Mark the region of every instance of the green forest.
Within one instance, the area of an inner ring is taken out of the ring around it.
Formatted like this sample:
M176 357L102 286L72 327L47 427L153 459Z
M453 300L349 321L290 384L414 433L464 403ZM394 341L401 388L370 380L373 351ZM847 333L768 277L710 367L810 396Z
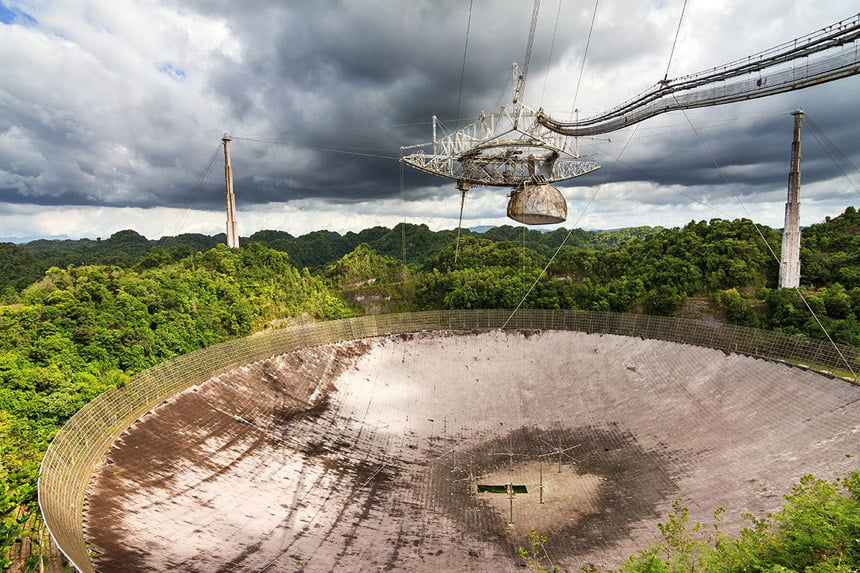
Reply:
M478 232L432 231L424 225L401 225L392 229L378 227L344 235L321 230L298 238L282 231L262 231L243 239L240 250L224 247L224 236L186 235L150 240L129 229L97 240L41 240L23 244L0 243L0 540L3 550L0 566L9 567L14 547L29 537L35 548L27 567L38 571L36 480L41 457L55 433L78 409L106 389L124 384L132 375L165 360L221 341L300 320L329 320L365 314L437 309L508 308L582 309L684 316L824 338L860 347L860 213L851 206L844 213L803 229L800 289L777 289L781 232L743 219L699 221L673 229L645 227L611 231L559 230L544 232L509 226ZM860 566L860 489L855 475L841 484L822 484L812 478L788 496L786 509L766 523L753 517L751 529L736 540L717 533L710 547L689 538L682 507L670 519L664 543L633 559L624 571L678 571L684 569L676 543L690 543L691 558L741 564L716 571L854 571ZM761 546L789 533L797 544L808 533L783 530L821 503L802 502L806 494L826 497L840 512L836 518L848 538L837 563L827 554L811 569L782 563ZM756 552L758 561L739 557L741 551Z

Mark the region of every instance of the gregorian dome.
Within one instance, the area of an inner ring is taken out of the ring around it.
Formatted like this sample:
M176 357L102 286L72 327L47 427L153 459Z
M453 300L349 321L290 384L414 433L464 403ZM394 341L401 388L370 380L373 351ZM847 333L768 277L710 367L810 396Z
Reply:
M567 217L567 205L564 197L558 189L549 183L541 184L527 184L514 189L511 193L507 208L507 217L524 224L534 225L560 223L565 221Z

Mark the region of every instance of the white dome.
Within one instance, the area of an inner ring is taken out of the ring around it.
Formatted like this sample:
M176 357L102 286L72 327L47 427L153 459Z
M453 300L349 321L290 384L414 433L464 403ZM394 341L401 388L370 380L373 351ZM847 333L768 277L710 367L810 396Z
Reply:
M532 225L559 223L565 221L567 217L567 207L565 199L559 190L550 184L540 184L538 185L527 185L521 188L515 189L510 198L507 209L507 214L509 218L525 224Z

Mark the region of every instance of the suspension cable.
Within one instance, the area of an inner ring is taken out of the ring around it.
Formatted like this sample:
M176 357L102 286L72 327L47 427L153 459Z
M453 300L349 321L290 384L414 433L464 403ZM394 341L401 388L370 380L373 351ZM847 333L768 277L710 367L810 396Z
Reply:
M459 122L460 116L460 110L463 87L467 57L468 44L470 32L473 4L473 0L470 0L465 42L464 47L463 61L461 71L460 85L457 106L455 125ZM464 187L461 191L461 198L455 246L455 251L454 264L456 265L458 260L463 216L464 203L467 190Z
M470 0L464 48L460 82L457 104L457 108L455 124L460 121L461 102L467 58L467 55L472 15L473 0Z
M860 193L860 189L855 185L843 164L847 164L853 173L858 173L858 168L853 163L823 132L812 120L806 113L803 120L810 128L810 131L846 179L855 192Z
M465 198L467 191L466 189L461 189L461 196L459 214L455 247L455 252L454 263L455 267L458 262L461 232L462 226L463 214Z
M854 370L849 362L839 347L832 338L824 325L817 315L800 289L800 287L793 287L793 288L800 298L817 324L848 370L851 374L855 382L858 382L858 375Z
M223 143L219 142L204 167L198 175L196 180L186 200L170 225L162 232L162 236L170 236L172 229L179 229L181 228L191 209L196 203L214 168L221 155L223 147Z
M781 256L777 255L772 247L765 237L758 224L756 224L748 210L730 183L724 171L713 155L699 132L689 118L686 110L681 110L684 116L711 160L724 182L730 188L735 199L741 207L746 215L753 225L758 235L777 264L781 265L782 261ZM833 347L848 370L856 381L858 377L851 365L830 335L826 328L813 309L808 302L800 287L792 287L800 298L822 332Z
M682 23L686 10L687 0L684 0L684 2L672 46L670 53L669 58L663 80L664 84L668 79L668 75L673 57Z
M752 223L757 233L773 258L780 263L780 258L765 237L758 224L755 223L752 216L736 192L721 166L713 154L699 131L692 122L687 114L686 110L681 110L684 117L691 128L708 157L716 169L724 183L731 189L734 197L743 210L747 217Z
M402 258L402 262L405 267L407 263L406 240L406 222L405 217L401 223L401 238ZM401 160L400 165L400 183L401 209L405 203L405 192L404 169L404 164Z
M400 161L402 157L398 156L387 155L329 147L301 144L303 148L341 154ZM275 137L251 136L240 136L232 135L232 140L241 140L259 143L282 145L289 145L294 144L297 142Z
M525 87L525 83L527 78L532 52L536 28L540 7L541 0L534 0L533 8L528 39L522 71L522 88L521 92L524 93Z
M578 95L583 77L586 60L591 40L599 4L599 0L595 0L595 4L584 51L578 79L571 109L571 117L573 117L577 105Z
M515 315L521 308L539 282L547 273L550 266L558 256L561 250L566 244L596 198L601 189L601 185L597 185L594 192L591 196L578 217L551 257L517 305L500 328L500 330L504 330ZM630 136L616 158L616 162L625 151L635 135L640 125L636 124ZM604 183L608 178L609 174L608 170L604 170Z
M570 136L594 135L611 132L660 114L678 110L719 105L769 96L833 81L860 73L860 50L849 46L860 40L860 14L851 18L838 22L818 31L759 53L695 74L659 82L644 92L600 115L573 122L561 122L539 113L537 122L554 132ZM803 66L795 65L798 60L802 60Z
M545 97L549 75L552 64L552 61L557 32L562 4L562 0L558 0L558 5L550 48L546 73L544 76L544 84L540 100L539 100L542 104Z

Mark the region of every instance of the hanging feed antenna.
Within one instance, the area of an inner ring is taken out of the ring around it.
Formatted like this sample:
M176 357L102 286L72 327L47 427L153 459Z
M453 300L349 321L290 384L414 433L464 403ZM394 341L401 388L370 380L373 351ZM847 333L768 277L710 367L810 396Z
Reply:
M672 79L665 78L638 96L600 115L572 122L558 121L540 112L537 123L553 132L569 136L587 136L612 132L666 112L719 105L768 96L818 85L860 73L860 50L857 45L860 34L860 13L797 39L753 55L699 73Z
M511 189L507 212L509 217L521 223L532 224L560 223L567 219L567 207L564 197L552 184L584 175L601 167L596 162L580 159L569 138L555 133L538 123L539 113L523 103L521 97L525 86L540 4L537 0L534 5L524 66L522 70L514 63L514 81L512 102L489 114L484 113L475 121L442 137L437 136L435 119L432 142L401 147L401 151L410 151L401 158L405 164L425 172L454 180L460 192L470 189L473 185L505 187Z
M515 70L514 101L490 114L482 113L478 120L441 138L434 137L433 142L402 147L401 151L410 150L400 159L406 164L431 174L456 180L458 189L467 189L472 185L512 187L507 216L526 224L560 223L566 219L567 210L564 198L552 184L584 175L599 168L596 162L581 159L575 145L568 138L609 133L669 111L719 105L773 95L825 83L860 73L860 18L859 14L815 32L757 54L697 74L659 81L656 85L627 102L598 116L571 122L558 121L525 105L521 100L527 69L520 74ZM526 55L530 57L539 2L535 1Z

